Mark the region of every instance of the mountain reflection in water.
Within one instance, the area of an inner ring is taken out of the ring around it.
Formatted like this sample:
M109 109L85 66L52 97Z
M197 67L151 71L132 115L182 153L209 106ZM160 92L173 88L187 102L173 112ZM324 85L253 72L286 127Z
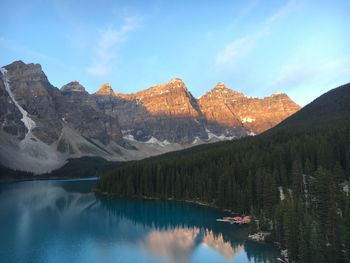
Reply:
M246 242L248 227L237 226L215 221L226 214L217 210L180 202L124 199L98 196L90 192L95 181L32 181L0 185L0 262L159 262L276 262L277 251L272 247Z
M163 257L179 261L185 261L189 257L191 252L198 246L205 245L213 249L224 256L227 260L231 260L235 255L244 249L243 245L238 245L237 247L233 248L230 243L224 241L222 234L215 236L213 231L207 229L205 230L201 230L195 227L196 228L176 228L172 230L162 231L157 231L157 230L150 232L145 241L145 247L157 255Z

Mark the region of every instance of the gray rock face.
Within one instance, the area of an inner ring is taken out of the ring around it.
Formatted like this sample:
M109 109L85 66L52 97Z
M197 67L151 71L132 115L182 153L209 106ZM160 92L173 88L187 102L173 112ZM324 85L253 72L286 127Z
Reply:
M118 124L118 120L102 113L98 110L95 99L87 93L82 85L75 81L63 86L61 91L50 84L40 65L36 64L27 64L20 61L11 64L5 67L7 69L12 91L16 100L30 115L37 125L32 132L37 138L46 143L50 144L58 140L63 126L63 122L67 123L84 136L89 138L98 140L107 145L110 140L115 141L121 140L121 134ZM19 124L18 120L19 114L16 119Z
M98 108L102 111L112 116L118 116L120 125L125 135L131 135L139 141L146 141L154 137L159 140L183 144L188 144L198 139L207 140L213 137L225 139L232 138L238 138L252 134L258 134L272 127L301 108L284 94L275 95L261 99L248 97L241 93L232 90L219 82L213 89L197 100L190 93L181 79L175 78L166 83L153 86L148 89L132 94L115 93L109 84L104 84L94 95L96 99Z
M113 156L119 153L118 144L123 145L124 143L117 119L105 114L98 109L95 99L85 91L84 87L77 82L72 82L64 86L61 91L50 84L40 65L36 64L28 64L18 61L5 67L3 75L1 72L0 91L0 119L1 127L0 132L6 140L0 140L0 162L12 168L28 170L36 172L44 172L63 164L68 157L77 157L85 155L104 155ZM17 167L14 161L7 156L16 156L16 151L21 153L23 160L17 164L24 167ZM116 148L105 150L110 144L114 144ZM47 168L44 163L49 164ZM38 163L36 168L34 163ZM31 164L28 160L32 160Z
M46 143L50 144L57 140L60 134L62 127L59 117L55 109L55 99L61 95L58 89L52 86L43 72L39 64L26 64L21 61L17 61L5 67L7 70L7 74L10 81L10 86L16 100L29 114L36 124L33 133L36 137Z
M93 97L86 92L62 92L63 96L56 99L56 108L62 120L70 125L83 136L88 138L97 140L106 145L111 141L122 143L122 137L117 118L116 117L112 117L98 110L96 102Z
M120 125L125 134L132 135L136 140L143 141L147 141L153 137L161 141L165 140L169 142L185 144L190 143L197 137L204 138L208 138L203 123L205 120L196 101L186 87L182 80L177 78L172 80L167 83L154 86L146 90L141 91L134 94L126 94L114 93L110 86L107 90L106 84L98 91L94 95L97 101L98 107L104 112L112 116L118 116Z
M241 93L231 90L222 83L218 83L212 90L208 92L199 99L199 104L208 121L212 130L218 132L223 129L227 132L232 133L232 129L241 127L254 133L254 134L258 134L274 126L300 109L300 106L295 103L285 94L277 94L261 99L248 97Z
M32 171L36 173L46 172L63 165L67 158L86 156L99 156L112 160L132 160L185 148L197 144L242 137L253 133L257 134L275 125L301 108L284 94L274 95L263 99L251 98L227 88L221 83L198 100L193 97L182 80L175 78L166 83L157 85L133 94L116 93L107 82L95 94L90 95L78 81L73 81L58 89L51 85L39 64L26 64L21 61L17 61L5 67L0 74L0 163L11 168Z
M73 92L79 93L83 93L87 94L87 93L84 87L77 81L73 81L65 85L60 89L62 93L75 93Z
M23 122L21 121L22 115L21 113L14 104L11 99L5 88L4 82L0 80L0 122L2 125L2 129L6 132L14 136L19 140L23 139L26 133L26 128ZM1 72L1 80L4 78Z

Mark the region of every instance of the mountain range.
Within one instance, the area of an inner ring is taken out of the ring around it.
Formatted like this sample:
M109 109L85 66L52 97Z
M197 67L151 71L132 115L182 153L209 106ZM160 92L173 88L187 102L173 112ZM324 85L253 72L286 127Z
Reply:
M278 243L285 256L288 252L288 260L282 262L350 262L350 197L349 193L350 161L350 82L325 93L276 126L257 136L244 138L240 140L203 145L136 161L122 163L101 176L96 187L95 192L116 197L157 199L187 201L216 207L236 213L253 216L255 222L250 227L251 231L267 233L260 241Z
M1 68L0 95L0 164L13 169L32 172L39 174L59 168L70 158L77 158L85 156L99 156L108 160L119 161L139 159L204 143L233 139L261 133L274 126L300 109L286 94L275 94L261 99L249 97L233 90L220 83L198 99L194 98L180 78L175 78L169 81L132 94L116 93L107 82L95 94L89 94L78 81L73 81L58 89L51 84L39 64L26 64L20 60Z

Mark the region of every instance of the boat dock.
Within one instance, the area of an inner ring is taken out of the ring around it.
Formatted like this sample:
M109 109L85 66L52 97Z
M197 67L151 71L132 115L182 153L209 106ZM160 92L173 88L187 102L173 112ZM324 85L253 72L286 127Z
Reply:
M229 222L231 224L247 224L251 223L252 220L250 216L245 216L239 217L241 216L236 216L234 217L224 217L221 219L216 219L216 221L223 222Z

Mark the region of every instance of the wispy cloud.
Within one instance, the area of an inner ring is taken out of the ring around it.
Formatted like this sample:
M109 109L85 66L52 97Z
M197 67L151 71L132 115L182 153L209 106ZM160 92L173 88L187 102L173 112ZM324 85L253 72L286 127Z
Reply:
M92 55L92 63L87 67L87 71L91 74L95 76L101 77L105 76L109 74L112 60L116 57L117 50L120 45L127 40L127 37L130 32L140 27L141 17L125 17L122 24L118 29L109 26L106 30L101 30L99 33L98 41Z
M238 39L234 40L228 44L226 46L222 51L218 53L215 59L215 63L216 67L220 70L231 68L235 65L244 57L251 51L252 51L257 44L260 39L269 34L272 28L277 22L290 13L297 7L297 2L294 0L290 0L273 14L265 20L262 24L257 30L250 34Z
M254 46L257 40L260 36L256 34L253 34L253 35L246 37L241 38L234 41L230 43L219 53L217 55L215 59L215 64L217 68L221 70L226 68L231 67L235 64L249 52Z
M301 54L294 57L282 67L281 71L277 77L275 85L287 90L295 99L303 105L307 104L313 99L319 96L323 93L331 89L350 81L350 55L347 56L335 57L322 60L310 60Z
M300 59L296 59L284 65L278 77L276 82L280 84L284 84L289 86L302 84L315 78L324 78L325 74L330 78L339 75L346 74L350 73L350 56L344 57L342 56L329 59L322 61L307 62L301 58ZM349 79L350 81L350 74Z
M3 48L9 51L15 52L20 54L22 56L26 57L34 62L46 61L54 64L61 67L64 67L64 64L58 59L54 57L49 56L43 53L28 47L24 45L20 44L14 42L10 39L3 37L0 36L0 48Z

